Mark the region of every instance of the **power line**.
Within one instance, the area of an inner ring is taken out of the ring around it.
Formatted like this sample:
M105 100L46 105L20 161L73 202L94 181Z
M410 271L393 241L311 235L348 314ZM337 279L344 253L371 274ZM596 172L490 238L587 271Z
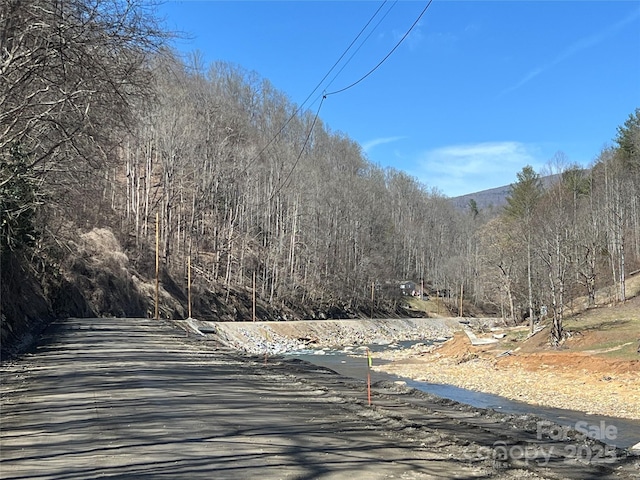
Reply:
M292 167L288 173L284 180L272 193L269 197L267 201L263 202L264 203L270 202L287 184L290 179L300 160L310 138L314 128L320 112L324 100L323 96L317 110L308 133L297 157Z
M426 12L431 4L433 0L429 0L427 4L413 23L403 36L387 54L376 66L355 82L341 89L329 93L325 93L321 96L321 100L310 128L303 145L292 167L283 181L274 190L266 201L261 204L271 201L286 185L290 179L298 164L306 147L316 123L324 101L328 96L343 92L357 85L379 68L394 52L403 42L415 27ZM279 130L248 164L242 172L243 174L247 169L273 142L282 132L291 121L300 111L304 105L320 86L342 59L378 14L387 1L385 0L340 57L334 64L328 72L299 107L293 113ZM381 20L349 59L348 58L347 64L367 40L373 32L397 2L396 1ZM344 68L346 63L329 84L330 85Z
M408 36L413 29L418 23L422 17L426 12L431 4L433 0L429 0L429 1L425 7L411 26L404 35L397 43L381 61L368 72L359 79L351 84L341 89L328 93L324 94L324 98L328 97L328 96L343 92L355 86L361 82L369 76L381 66L394 52L403 42Z
M384 1L354 39L327 73L316 86L314 89L305 100L302 105L308 101L311 96L315 93L329 75L337 66L351 48L365 31L387 2L387 0ZM363 42L349 59L338 73L339 74L367 40L380 23L379 21L369 35L365 39ZM382 18L383 20L397 2L397 0Z
M387 16L391 11L396 4L397 4L398 0L396 0L393 4L380 19L378 22L370 32L369 34L349 58L342 67L336 74L331 81L327 84L327 88L332 84L344 69L364 45L377 28Z
M288 118L281 127L264 146L248 163L240 173L243 174L276 139L303 108L307 102L320 87L326 79L337 66L360 37L365 31L387 2L387 0L384 0L365 25L329 70L312 91L300 105ZM313 123L315 124L315 119Z

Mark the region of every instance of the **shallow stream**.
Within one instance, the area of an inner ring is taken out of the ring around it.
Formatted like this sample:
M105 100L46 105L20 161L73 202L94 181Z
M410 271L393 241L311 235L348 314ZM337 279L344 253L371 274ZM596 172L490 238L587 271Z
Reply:
M529 414L540 417L560 425L574 428L578 426L589 430L615 427L615 434L602 439L606 443L622 448L627 448L640 442L640 420L625 419L612 416L593 415L584 412L533 405L508 399L497 395L478 392L449 385L421 382L380 372L370 371L372 384L378 381L404 381L409 387L478 408L490 409L509 414ZM344 376L365 381L367 377L367 347L357 347L345 350L341 349L304 350L289 353L288 356L299 358L319 366L326 367ZM372 345L368 347L373 351L382 351L388 348L406 348L417 342L402 342L396 345ZM375 358L375 363L380 364L384 362Z

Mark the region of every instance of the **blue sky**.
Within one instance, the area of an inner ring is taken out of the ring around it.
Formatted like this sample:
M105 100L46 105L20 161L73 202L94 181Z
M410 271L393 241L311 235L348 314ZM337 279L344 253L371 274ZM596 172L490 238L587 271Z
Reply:
M319 116L330 131L341 131L360 144L370 162L402 170L450 197L513 183L517 173L528 163L541 173L556 152L563 152L569 162L588 166L605 146L612 144L617 129L640 104L640 1L480 1L434 0L408 37L377 70L353 87L325 98ZM298 106L304 102L381 5L381 12L303 108L316 112L321 94L334 92L352 84L376 66L390 52L428 4L427 0L376 1L167 1L158 8L166 28L183 34L173 45L181 52L199 51L206 63L222 60L236 64L267 79Z

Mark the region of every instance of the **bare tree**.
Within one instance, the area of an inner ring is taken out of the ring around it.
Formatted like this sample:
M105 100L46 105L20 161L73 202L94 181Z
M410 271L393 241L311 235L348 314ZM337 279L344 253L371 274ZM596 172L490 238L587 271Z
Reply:
M514 233L503 217L497 217L487 222L480 232L481 248L483 255L481 277L489 289L495 292L493 302L501 306L502 314L516 323L515 300L518 273L521 271L522 249L519 241L515 238ZM504 314L506 302L508 315Z
M119 134L132 125L132 105L141 96L149 94L150 73L144 64L148 54L162 44L165 35L157 28L155 21L137 0L73 0L69 1L37 0L30 2L7 0L0 7L0 105L0 156L4 166L17 148L21 153L21 175L36 179L40 191L51 192L55 187L68 194L87 179L86 175L112 157ZM13 182L19 171L2 168L0 186Z

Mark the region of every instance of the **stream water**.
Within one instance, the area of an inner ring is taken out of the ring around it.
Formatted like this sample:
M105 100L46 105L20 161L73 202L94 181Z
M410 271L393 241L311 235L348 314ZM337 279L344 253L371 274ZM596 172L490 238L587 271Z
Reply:
M563 426L584 428L588 430L610 428L615 427L615 434L606 435L602 440L606 443L622 448L627 448L640 442L640 421L620 418L613 416L592 415L584 412L533 405L508 399L497 395L478 392L448 385L420 382L380 372L371 371L371 379L373 383L384 380L391 381L403 380L409 387L478 408L490 409L509 414L531 414ZM367 365L366 346L347 350L304 350L287 354L299 358L319 366L326 367L344 376L365 381L367 377ZM368 347L373 351L379 351L389 348L405 348L416 342L403 342L397 345L372 345ZM375 359L379 365L382 361Z

